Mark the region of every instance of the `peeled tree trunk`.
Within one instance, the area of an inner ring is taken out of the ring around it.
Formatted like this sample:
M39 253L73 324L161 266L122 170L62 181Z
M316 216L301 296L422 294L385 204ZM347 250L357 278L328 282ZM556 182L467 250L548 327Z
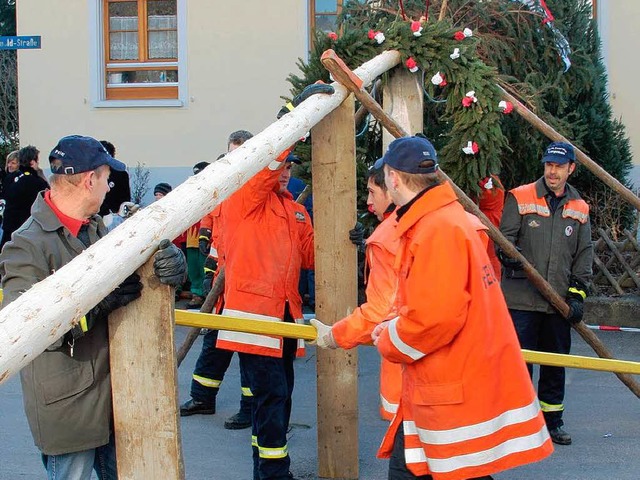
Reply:
M69 263L44 280L38 283L0 311L0 384L30 362L70 329L81 317L152 256L161 240L165 238L173 239L204 216L278 156L283 151L301 138L315 125L345 100L349 93L341 84L333 83L336 91L333 95L315 95L238 148L183 183L162 199L143 209ZM377 77L399 63L401 58L397 51L385 52L362 65L355 72L368 85Z

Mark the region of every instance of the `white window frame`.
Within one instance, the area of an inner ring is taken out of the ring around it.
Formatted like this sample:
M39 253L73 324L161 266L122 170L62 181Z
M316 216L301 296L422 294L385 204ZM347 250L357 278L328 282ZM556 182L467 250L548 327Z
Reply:
M90 102L92 107L98 108L149 107L183 107L187 105L188 94L187 89L187 0L177 0L178 71L178 99L142 99L120 100L106 100L106 85L104 36L103 7L102 0L88 0L90 43L89 44L90 74Z

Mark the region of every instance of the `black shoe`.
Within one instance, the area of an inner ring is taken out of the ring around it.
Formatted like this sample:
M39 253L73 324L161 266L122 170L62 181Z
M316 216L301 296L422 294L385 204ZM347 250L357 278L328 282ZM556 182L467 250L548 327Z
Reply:
M201 414L206 415L215 414L215 404L209 404L191 399L180 406L180 416L190 416L196 414Z
M553 443L561 445L571 445L572 441L571 436L565 431L560 427L556 427L556 428L548 430Z
M235 430L244 429L248 428L252 426L251 415L241 411L229 418L224 424L225 429Z

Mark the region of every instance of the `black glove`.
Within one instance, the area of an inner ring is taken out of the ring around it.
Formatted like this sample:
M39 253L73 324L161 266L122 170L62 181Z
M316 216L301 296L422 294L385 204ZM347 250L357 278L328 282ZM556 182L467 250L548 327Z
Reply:
M351 242L358 247L364 247L364 231L365 231L364 227L361 222L356 222L354 228L349 231L349 238Z
M586 298L588 286L577 277L572 275L570 279L569 287L566 301L570 308L569 314L567 320L572 324L576 324L582 320L584 312L584 299Z
M309 97L315 94L333 94L335 91L334 87L330 85L322 83L315 83L305 87L301 93L295 96L291 102L281 108L277 115L277 119L279 119L283 116L291 111Z
M76 339L82 336L92 328L99 320L104 319L111 313L117 309L126 305L141 296L142 285L138 274L134 273L125 279L114 291L109 294L85 315L84 319L71 330L72 339Z
M523 269L523 264L518 260L512 258L507 255L501 248L496 245L496 253L501 264L507 269L518 271ZM521 253L521 249L518 247L515 248Z
M570 308L568 318L567 316L567 321L572 324L577 324L582 320L584 313L584 301L581 295L570 294L567 296L566 301Z
M201 228L199 231L199 250L202 255L206 257L209 254L211 238L211 230L206 228Z
M183 284L186 279L187 269L187 263L184 255L181 250L167 239L160 241L159 249L154 256L154 272L161 283L169 285L173 287L177 287Z
M213 280L217 266L217 262L214 257L208 256L205 261L204 268L204 275L203 286L204 296L206 297L211 289Z

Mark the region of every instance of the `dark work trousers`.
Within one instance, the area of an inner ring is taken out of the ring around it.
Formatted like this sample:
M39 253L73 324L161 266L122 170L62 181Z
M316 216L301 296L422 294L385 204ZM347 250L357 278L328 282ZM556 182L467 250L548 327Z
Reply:
M517 310L509 310L522 348L531 350L554 353L569 354L571 345L571 326L560 314L549 314L540 312ZM565 391L565 371L563 367L540 366L540 372L538 386L538 395L548 428L554 429L563 425L562 415L564 408L563 402ZM531 376L532 374L532 365L527 364Z
M244 369L253 395L252 422L252 442L254 467L253 480L283 480L292 478L289 472L290 462L286 436L289 425L294 384L294 362L297 345L297 340L284 338L283 358L239 353L241 365ZM293 321L287 310L284 321Z
M234 352L229 350L219 349L216 345L218 334L218 330L209 330L204 336L202 349L196 364L191 385L191 396L195 401L202 402L206 404L214 404L219 387L230 364ZM246 412L251 411L251 396L247 395L248 391L248 382L241 362L240 367L241 385L243 393L241 397L241 403L240 410Z
M431 480L434 478L430 475L416 476L408 470L405 459L404 446L404 435L402 423L398 429L394 440L394 444L390 460L388 480ZM493 477L489 476L485 476L481 477L477 477L469 480L493 480Z

